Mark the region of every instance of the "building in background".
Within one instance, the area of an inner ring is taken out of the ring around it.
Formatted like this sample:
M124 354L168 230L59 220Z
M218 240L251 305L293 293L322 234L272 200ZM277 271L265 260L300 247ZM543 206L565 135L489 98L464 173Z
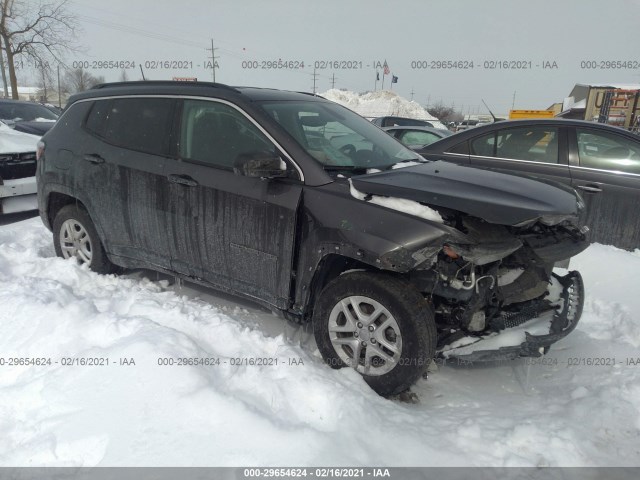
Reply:
M638 131L640 122L640 84L576 84L570 94L563 102L562 109L558 116L566 118L581 119L614 125L631 130Z

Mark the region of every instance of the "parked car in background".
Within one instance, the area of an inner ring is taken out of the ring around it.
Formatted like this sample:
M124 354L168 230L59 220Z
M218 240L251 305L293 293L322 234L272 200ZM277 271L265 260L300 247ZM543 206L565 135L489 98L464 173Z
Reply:
M59 115L55 113L50 109L42 104L26 101L0 99L0 121L13 128L18 131L41 136L49 130L57 120Z
M582 220L591 229L589 240L628 249L640 248L640 217L637 213L637 207L640 203L640 137L620 128L602 124L577 120L549 119L505 121L474 128L431 144L420 150L421 155L433 160L444 160L460 164L531 175L560 182L577 189L587 204Z
M417 126L402 126L400 127L382 127L385 131L405 145L418 153L421 153L421 151L425 146L447 137L453 134L451 131L429 127Z
M474 128L475 127L480 123L479 120L464 120L457 124L455 128L455 132L458 132L466 130L470 128Z
M36 147L40 137L17 131L0 122L0 214L12 213L37 209L35 171L36 173Z
M432 120L424 120L404 117L392 116L386 116L382 117L378 117L371 120L372 123L380 127L405 126L423 126L447 130L446 126L436 119Z
M197 82L145 82L104 84L72 97L59 122L41 139L37 172L39 214L51 232L56 253L104 274L118 267L150 268L248 298L299 323L311 322L320 354L332 368L353 367L383 396L401 393L419 379L436 355L480 361L540 356L575 328L583 311L584 291L580 273L553 274L554 266L588 247L577 219L582 205L574 190L519 177L439 162L428 162L352 111L322 98L299 93Z

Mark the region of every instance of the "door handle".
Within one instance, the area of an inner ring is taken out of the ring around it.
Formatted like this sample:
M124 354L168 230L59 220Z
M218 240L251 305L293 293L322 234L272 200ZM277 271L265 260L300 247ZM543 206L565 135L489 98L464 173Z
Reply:
M586 192L591 193L599 193L603 191L600 187L592 185L580 185L575 188L577 188Z
M98 154L85 154L83 158L85 160L95 164L100 164L105 162L105 159Z
M168 179L170 182L191 187L198 186L198 182L189 176L187 175L169 174Z

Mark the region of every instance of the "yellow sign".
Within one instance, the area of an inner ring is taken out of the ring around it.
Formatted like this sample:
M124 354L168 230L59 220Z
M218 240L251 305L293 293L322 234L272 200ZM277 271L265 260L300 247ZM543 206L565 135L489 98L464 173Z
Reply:
M554 118L554 112L550 110L510 110L509 116L509 120L519 119L542 118Z

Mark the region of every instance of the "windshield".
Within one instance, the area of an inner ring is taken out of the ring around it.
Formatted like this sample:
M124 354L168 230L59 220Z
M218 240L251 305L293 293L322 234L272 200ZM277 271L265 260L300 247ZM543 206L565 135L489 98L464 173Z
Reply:
M336 104L320 102L284 102L263 102L262 107L314 158L328 170L353 169L384 169L403 161L419 161L423 159L367 120L344 107Z
M16 121L34 121L38 120L49 121L55 121L59 117L47 108L39 104L21 103L9 103L7 104L0 104L0 119Z

